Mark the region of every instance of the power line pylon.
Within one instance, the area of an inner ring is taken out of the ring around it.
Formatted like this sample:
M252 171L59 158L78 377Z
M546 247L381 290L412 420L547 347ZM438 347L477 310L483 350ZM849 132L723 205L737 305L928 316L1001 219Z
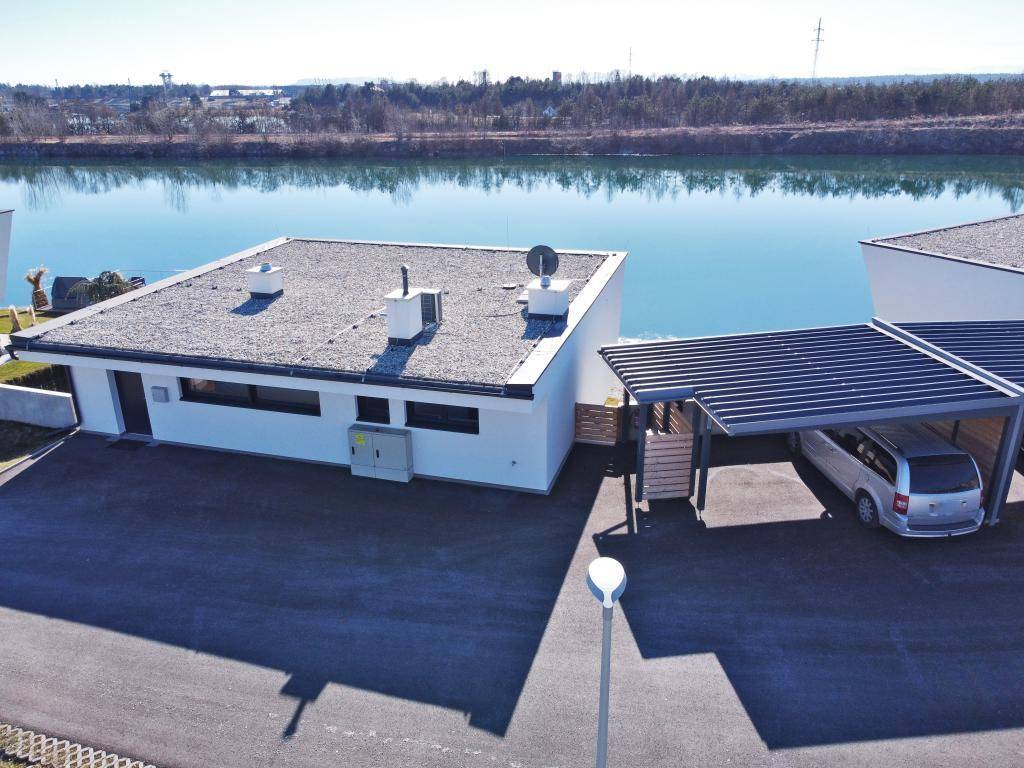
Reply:
M814 54L812 70L812 80L816 79L816 74L818 59L820 44L822 40L821 34L823 30L821 23L822 19L820 17L815 31L816 36L813 41L815 45L814 50Z

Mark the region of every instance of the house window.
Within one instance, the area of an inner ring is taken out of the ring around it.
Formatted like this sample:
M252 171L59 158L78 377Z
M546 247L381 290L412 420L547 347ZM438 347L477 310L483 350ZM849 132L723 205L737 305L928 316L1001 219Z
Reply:
M182 399L188 401L320 416L319 392L259 385L253 385L196 378L181 378Z
M386 424L390 423L389 399L384 398L357 396L357 418L361 421Z
M479 434L479 409L460 406L436 404L432 403L406 402L406 422L408 426L421 428L441 430L475 434Z

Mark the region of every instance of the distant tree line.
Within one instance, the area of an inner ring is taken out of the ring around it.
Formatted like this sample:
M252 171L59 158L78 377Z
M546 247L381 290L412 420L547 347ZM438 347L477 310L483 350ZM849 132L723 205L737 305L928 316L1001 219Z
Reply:
M792 122L822 122L1002 114L1024 110L1024 76L984 81L962 76L940 78L926 82L828 85L796 81L742 81L725 79L633 76L612 78L594 83L581 80L566 84L514 77L502 82L420 84L391 82L308 88L292 101L293 123L299 130L382 131L453 129L469 127L511 130L541 128L616 129L778 124Z
M166 95L160 86L71 86L52 88L0 85L0 135L30 136L84 133L214 134L247 133L386 133L611 129L618 130L653 128L823 123L893 119L1011 114L1024 111L1024 77L981 79L963 75L888 83L820 83L809 81L747 81L709 78L619 76L592 81L583 76L570 82L515 77L492 82L484 74L474 82L424 84L387 81L287 89L293 98L286 108L261 101L225 107L204 100L210 86L175 85ZM96 102L114 97L132 100L127 116Z

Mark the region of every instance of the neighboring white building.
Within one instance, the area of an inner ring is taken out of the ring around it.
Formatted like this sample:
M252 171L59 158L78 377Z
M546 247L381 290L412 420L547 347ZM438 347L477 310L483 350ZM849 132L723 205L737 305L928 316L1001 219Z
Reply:
M10 244L13 214L13 210L0 210L0 306L7 306L7 300L5 293L8 271ZM3 350L0 348L0 358L3 354Z
M346 465L372 441L374 427L385 427L411 443L412 474L548 493L573 445L575 403L602 404L616 380L597 353L599 346L618 341L625 253L560 251L560 269L550 288L526 290L534 278L527 269L524 252L514 249L354 242L281 238L11 336L19 359L69 365L82 430L110 435L139 434L161 441ZM403 294L401 265L408 265L408 291ZM528 293L536 315L532 316L523 301Z
M1024 214L902 235L861 241L862 251L869 279L876 314L893 322L1024 319Z

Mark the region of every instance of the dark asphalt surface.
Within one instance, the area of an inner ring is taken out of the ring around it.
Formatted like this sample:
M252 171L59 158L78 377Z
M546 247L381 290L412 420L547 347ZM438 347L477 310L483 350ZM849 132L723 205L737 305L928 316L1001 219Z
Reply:
M972 536L946 541L911 541L857 527L850 504L805 463L790 463L777 440L723 440L715 446L708 507L701 521L686 504L641 505L636 536L627 532L624 479L611 451L579 447L550 498L417 480L407 487L351 477L336 468L164 446L120 450L100 438L80 435L22 471L0 475L0 719L171 768L275 766L587 766L593 762L601 610L582 584L587 563L600 553L621 558L631 581L615 620L610 763L619 766L741 765L1009 765L1024 762L1024 495L1019 476L1003 524Z

